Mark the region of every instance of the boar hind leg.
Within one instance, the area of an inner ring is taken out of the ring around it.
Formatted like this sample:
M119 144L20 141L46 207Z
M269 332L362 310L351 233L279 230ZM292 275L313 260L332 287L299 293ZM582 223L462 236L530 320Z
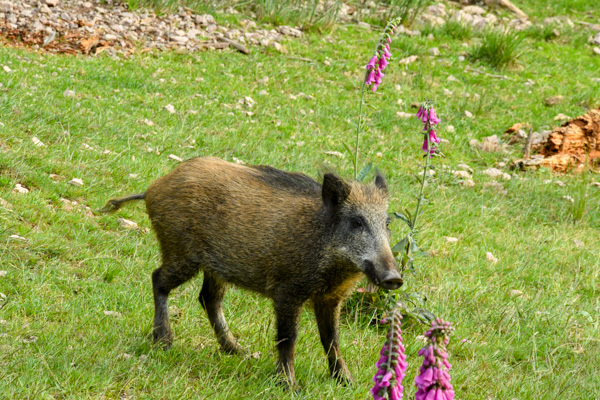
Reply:
M297 339L298 329L298 324L302 305L297 303L294 299L284 299L275 302L275 309L277 324L277 346L279 354L279 359L277 365L277 371L283 378L288 387L294 389L296 386L294 365L295 347Z
M199 269L198 264L190 263L179 264L175 263L163 262L162 266L152 273L152 277L155 312L153 328L153 337L155 342L164 344L167 349L171 346L173 339L169 318L168 303L168 298L170 291L184 283L196 274Z
M329 369L332 377L342 383L348 384L354 380L346 365L341 354L339 342L339 319L341 303L340 299L326 299L316 297L313 301L315 314L321 341L328 359Z
M207 313L208 317L222 350L227 353L232 354L242 352L243 350L230 331L222 310L222 301L227 290L226 284L205 271L203 284L199 298L200 303Z

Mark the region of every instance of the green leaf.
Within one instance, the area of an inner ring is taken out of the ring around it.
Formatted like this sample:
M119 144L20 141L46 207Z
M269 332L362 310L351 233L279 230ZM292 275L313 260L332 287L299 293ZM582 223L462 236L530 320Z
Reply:
M406 246L408 242L408 237L406 237L404 238L393 246L392 248L392 252L397 253L404 252L406 248Z
M406 223L410 228L410 220L402 213L398 212L394 212L393 215L395 218L400 219Z
M357 179L358 182L362 182L372 169L372 163L369 163L358 172Z
M354 166L356 163L356 159L354 154L347 144L344 142L342 142L345 148L352 159Z

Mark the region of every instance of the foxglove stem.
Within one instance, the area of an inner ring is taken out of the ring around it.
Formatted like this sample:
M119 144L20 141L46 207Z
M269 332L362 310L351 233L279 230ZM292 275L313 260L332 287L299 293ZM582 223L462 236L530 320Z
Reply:
M364 100L364 93L367 85L373 85L372 88L374 92L381 82L383 75L381 71L386 67L387 61L391 56L389 49L389 43L391 43L391 36L394 32L395 28L400 24L402 18L396 18L388 23L383 32L376 46L372 57L366 67L366 73L361 86L361 94L360 98L356 136L355 150L353 159L354 165L354 179L358 178L359 152L360 137L362 130L362 116Z

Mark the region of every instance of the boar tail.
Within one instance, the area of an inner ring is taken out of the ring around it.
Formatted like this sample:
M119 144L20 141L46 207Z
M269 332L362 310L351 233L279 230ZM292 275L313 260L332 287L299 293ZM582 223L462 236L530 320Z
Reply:
M130 201L135 200L140 200L145 198L145 192L143 193L135 194L121 197L109 200L104 207L98 212L103 213L112 213L120 209L123 204Z

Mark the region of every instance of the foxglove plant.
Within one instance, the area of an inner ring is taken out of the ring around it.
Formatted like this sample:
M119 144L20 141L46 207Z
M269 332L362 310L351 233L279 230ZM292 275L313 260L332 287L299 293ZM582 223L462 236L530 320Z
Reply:
M380 358L376 365L378 369L376 373L373 377L375 384L371 390L374 400L401 400L403 396L403 387L401 384L406 372L407 365L405 351L401 335L401 322L402 316L397 307L394 307L388 316L381 321L382 324L389 324L388 332L386 337L386 341L380 353Z
M400 23L402 18L396 18L387 24L377 44L373 55L366 66L366 72L361 87L361 93L357 126L355 150L353 155L354 167L354 178L359 180L358 163L359 147L360 135L363 129L362 122L362 117L364 101L364 93L367 86L371 86L372 91L375 92L381 83L384 76L383 71L387 66L392 55L390 49L391 39ZM364 178L370 170L370 164L361 171Z
M415 396L415 400L454 400L454 394L453 388L450 382L450 376L449 372L451 365L448 361L448 354L446 348L449 342L449 337L453 331L452 323L437 319L431 322L431 328L423 335L428 339L428 343L417 353L424 358L423 363L420 369L420 373L415 379L415 383L418 389Z

